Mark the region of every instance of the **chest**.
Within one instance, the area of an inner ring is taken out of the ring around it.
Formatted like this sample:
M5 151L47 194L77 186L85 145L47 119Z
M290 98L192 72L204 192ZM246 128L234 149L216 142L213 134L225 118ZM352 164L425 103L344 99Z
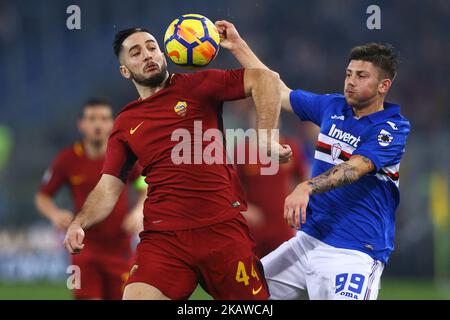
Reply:
M214 128L220 128L222 123L221 116L221 105L207 100L200 100L182 95L175 92L169 94L163 95L142 104L127 113L122 120L122 134L131 150L139 157L150 152L153 154L160 152L172 147L180 141L180 137L194 140L195 137L203 134L206 130Z
M80 189L87 189L92 190L100 179L101 172L103 165L103 159L97 160L77 159L77 161L74 161L68 170L67 174L68 182L71 188Z
M342 147L349 151L353 151L360 146L364 138L364 133L369 124L367 119L356 119L350 114L342 112L338 112L334 111L327 114L324 118L321 125L320 136L330 144L336 144Z
M325 170L329 167L343 162L349 160L353 153L364 141L364 133L368 125L366 119L356 119L351 115L345 114L341 112L329 112L323 119L319 136L316 145L315 160L321 160L320 163L324 165L327 163Z

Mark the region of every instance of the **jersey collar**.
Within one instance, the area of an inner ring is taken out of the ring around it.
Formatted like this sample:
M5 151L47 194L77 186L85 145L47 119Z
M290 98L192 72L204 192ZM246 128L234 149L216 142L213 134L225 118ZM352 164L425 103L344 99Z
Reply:
M392 116L400 113L400 107L399 105L387 102L384 102L383 107L384 105L384 109L382 110L360 118L361 119L368 118L371 122L375 123L389 118ZM347 115L352 116L353 116L353 111L351 107L347 103L346 107L346 111Z
M367 117L370 121L375 123L381 121L385 120L391 117L392 116L400 113L400 106L396 104L393 104L388 102L384 102L384 110L379 111L369 115Z

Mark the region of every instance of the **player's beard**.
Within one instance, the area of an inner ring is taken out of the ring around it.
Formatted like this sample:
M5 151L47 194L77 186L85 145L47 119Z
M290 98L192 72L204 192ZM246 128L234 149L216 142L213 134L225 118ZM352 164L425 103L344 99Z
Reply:
M131 76L134 81L140 85L152 88L160 86L166 78L167 76L167 65L164 61L161 65L161 71L156 74L148 78L144 78L137 75L138 74L131 73Z

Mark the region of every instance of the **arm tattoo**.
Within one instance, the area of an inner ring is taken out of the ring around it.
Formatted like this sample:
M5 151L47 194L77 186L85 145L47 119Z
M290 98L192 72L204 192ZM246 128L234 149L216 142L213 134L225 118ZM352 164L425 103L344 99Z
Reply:
M354 167L344 162L337 165L320 175L316 177L309 180L308 184L312 189L312 194L322 193L330 190L336 188L350 184L358 180L360 177L355 167Z

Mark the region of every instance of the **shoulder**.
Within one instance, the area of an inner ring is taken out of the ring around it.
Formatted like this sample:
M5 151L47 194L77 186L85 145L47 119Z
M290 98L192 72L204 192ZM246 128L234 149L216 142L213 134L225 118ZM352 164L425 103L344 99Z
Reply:
M346 105L346 99L344 95L339 93L330 93L328 94L324 94L323 96L327 99L334 102Z
M341 94L335 93L330 93L332 94L327 94L323 95L323 99L329 104L330 108L336 111L343 112L345 109L350 108L347 103L345 96Z
M293 99L311 98L317 100L317 102L329 103L333 103L334 104L342 107L346 105L346 101L345 97L341 94L337 93L330 93L324 94L314 93L306 90L300 89L295 89L297 90L292 90L290 93L290 98Z
M119 112L115 117L112 131L110 137L115 136L119 133L121 133L124 129L125 131L129 130L131 125L137 125L133 123L132 124L130 119L132 119L135 113L134 111L140 106L141 106L142 101L141 100L137 100L130 103Z
M343 112L349 107L346 100L345 96L341 94L335 93L331 93L329 94L325 94L321 96L322 101L328 105L328 109L333 111L334 112Z
M400 127L404 129L409 131L411 126L409 120L401 114L399 114L391 121L394 121L398 123Z
M226 77L230 77L234 78L243 77L245 70L243 67L238 69L208 69L196 71L192 73L185 73L175 74L174 79L176 81L203 81L207 79L225 79Z
M396 134L400 134L407 135L410 131L410 122L404 116L399 113L397 113L387 117L378 119L373 124L372 128L375 130L384 130Z
M342 94L334 93L329 94L323 94L319 96L318 100L318 104L322 112L323 116L327 116L329 115L331 119L335 118L339 119L340 118L344 119L346 111L349 107L345 98Z
M79 159L84 156L83 155L84 153L82 145L80 142L77 142L73 144L64 148L55 156L54 160L54 164L60 166L62 166L72 162L77 159Z
M115 122L116 122L122 118L125 116L123 115L128 113L128 112L137 108L141 105L142 101L143 100L139 98L139 99L134 100L125 105L117 114L115 118Z
M67 159L71 158L82 157L84 153L83 147L81 142L76 142L71 145L66 147L59 152L58 157L64 158Z
M376 141L382 147L386 147L394 145L400 146L404 146L406 142L410 129L410 125L408 120L403 117L399 115L400 116L392 116L376 123L369 127L366 133L365 139Z

